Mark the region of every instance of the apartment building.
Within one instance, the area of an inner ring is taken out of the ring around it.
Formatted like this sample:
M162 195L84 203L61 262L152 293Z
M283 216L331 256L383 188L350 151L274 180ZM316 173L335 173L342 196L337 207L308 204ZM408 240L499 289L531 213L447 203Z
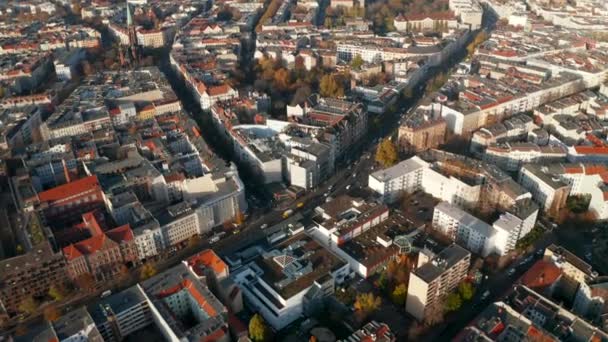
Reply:
M428 313L427 310L434 310L438 306L444 306L443 300L464 280L467 275L470 264L471 254L463 248L454 244L443 250L425 263L419 266L413 271L410 274L407 297L405 306L407 312L420 321L424 320Z
M528 164L523 166L519 171L518 182L531 193L533 198L538 204L540 208L550 215L556 215L560 209L565 208L567 198L572 187L564 180L558 177L555 173L550 171L553 168L549 165Z
M449 6L450 10L459 18L460 23L468 26L471 30L475 30L481 27L482 22L483 10L480 4L475 0L449 0Z
M347 338L343 340L338 340L338 342L361 342L365 341L372 340L376 342L394 342L398 339L396 337L387 324L375 321L371 321L360 329L356 331L351 335Z
M383 201L387 203L393 203L401 197L403 193L410 193L422 188L422 180L423 174L428 166L428 163L423 160L420 157L416 156L405 160L387 169L377 171L369 175L368 186L377 193L382 196Z
M595 213L598 219L603 219L608 217L608 203L604 195L606 184L605 177L607 174L607 170L604 164L580 163L572 164L565 163L561 164L549 164L540 166L530 165L526 165L520 170L519 177L520 184L529 189L536 201L544 207L545 211L561 208L565 205L565 197L569 195L581 195L590 196L589 210Z
M526 235L533 227L536 221L537 209L536 205L527 205L521 204L514 213L508 212L503 213L494 223L489 224L459 208L446 202L441 202L434 208L432 225L435 229L470 251L485 257L491 254L502 256L515 249L517 241ZM527 209L527 213L522 212Z
M446 121L448 130L456 134L468 136L480 128L505 119L522 112L534 110L542 105L560 98L571 95L586 88L581 76L570 73L559 73L547 78L548 70L504 63L494 60L487 67L483 66L478 75L471 75L459 81L466 85L466 90L460 92L458 101L447 101L442 111L442 116ZM509 89L508 93L504 89Z
M542 146L532 143L517 143L493 144L488 146L485 151L482 158L486 162L496 165L505 171L514 172L520 170L523 164L540 164L565 162L567 155L567 149L559 145L550 145Z
M10 316L20 312L19 306L26 298L33 297L43 297L47 295L50 288L53 285L63 284L66 280L66 263L62 253L55 253L48 242L37 245L31 250L24 254L0 261L0 301Z
M587 319L568 310L562 303L547 297L524 285L519 285L514 287L510 295L499 302L494 303L489 306L459 335L457 341L469 341L473 340L496 341L531 339L538 339L558 341L568 340L589 341L603 341L608 339L608 334L601 328L592 324Z
M89 310L98 329L105 341L120 341L129 335L137 331L153 325L157 329L164 340L171 341L196 340L211 340L221 342L229 341L227 320L228 314L226 309L209 290L185 265L180 264L136 285L102 300L89 306Z
M444 32L456 28L458 24L457 19L453 12L448 11L446 12L416 13L409 14L396 16L393 23L397 31L416 32L430 31L439 32Z
M406 162L402 162L388 169L377 171L369 176L368 186L383 196L384 200L393 201L405 192L411 192L418 189L425 191L435 197L456 205L465 206L474 206L478 203L482 189L481 177L472 177L473 173L480 175L473 164L470 169L465 168L466 163L460 164L449 162L427 162L417 156L411 158ZM465 172L460 173L451 171L453 167L460 169Z
M320 183L333 173L334 170L333 159L331 155L331 148L327 144L314 142L303 139L295 139L291 139L290 154L285 157L287 166L283 168L283 178L291 185L297 186L307 190L317 187Z
M442 105L435 103L427 107L422 106L418 107L414 112L408 115L408 119L401 123L398 130L398 141L399 149L407 153L415 153L429 149L437 148L446 141L447 125L445 121L441 116Z

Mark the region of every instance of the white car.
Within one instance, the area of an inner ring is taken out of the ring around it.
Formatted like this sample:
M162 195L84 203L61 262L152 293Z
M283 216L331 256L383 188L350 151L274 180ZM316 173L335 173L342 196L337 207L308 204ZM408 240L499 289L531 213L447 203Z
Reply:
M268 226L268 224L264 223L266 224L261 225L261 227L260 227L262 230L267 228Z

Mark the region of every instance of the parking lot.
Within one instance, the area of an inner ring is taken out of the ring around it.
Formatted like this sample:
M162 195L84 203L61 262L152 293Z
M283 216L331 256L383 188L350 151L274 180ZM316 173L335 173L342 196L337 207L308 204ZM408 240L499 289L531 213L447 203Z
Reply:
M439 201L431 196L421 191L418 191L411 194L406 195L402 201L397 204L397 208L395 210L396 214L402 215L405 220L417 228L423 225L430 223L432 220L434 207Z

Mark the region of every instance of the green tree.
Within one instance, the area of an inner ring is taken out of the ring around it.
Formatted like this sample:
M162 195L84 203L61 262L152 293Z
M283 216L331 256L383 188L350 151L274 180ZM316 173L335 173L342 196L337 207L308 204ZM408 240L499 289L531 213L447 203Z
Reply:
M356 54L351 61L351 63L350 64L353 69L358 70L359 70L364 63L364 61L361 56L360 54Z
M29 315L35 313L38 308L38 304L36 300L31 296L27 296L19 305L19 307L18 307L20 311Z
M148 262L149 263L144 264L141 269L140 272L140 279L144 280L149 278L153 276L157 273L157 271L155 267L152 263Z
M268 328L265 321L261 315L256 313L251 319L249 323L249 337L255 342L262 342L268 340Z
M377 286L382 290L386 289L387 283L388 285L387 272L385 271L383 271L380 275L377 281Z
M485 31L481 31L481 32L477 34L473 41L466 47L468 55L471 56L474 54L478 46L480 45L489 38L489 36Z
M338 301L348 306L352 305L355 299L355 293L354 289L350 287L345 287L347 288L341 288L337 290L336 290L334 295Z
M407 293L407 287L405 284L401 284L397 286L396 286L391 295L391 298L394 303L401 306L405 304Z
M393 165L397 162L398 158L397 150L393 143L389 139L385 139L380 142L377 148L375 159L380 164L384 167L389 167Z
M460 296L460 295L456 292L449 294L446 300L446 309L448 312L457 310L461 307L462 303L462 300Z
M51 298L56 301L61 301L64 297L65 295L65 291L62 286L52 285L49 289L48 293Z
M334 75L329 74L322 77L320 82L319 89L321 96L326 97L344 97L344 89L342 85L338 83Z
M466 301L471 300L474 294L474 289L471 283L465 281L460 284L458 290L459 293L462 298L462 300Z
M358 294L355 301L354 306L355 309L362 319L363 319L376 310L380 307L382 301L380 297L376 297L372 292L366 293Z

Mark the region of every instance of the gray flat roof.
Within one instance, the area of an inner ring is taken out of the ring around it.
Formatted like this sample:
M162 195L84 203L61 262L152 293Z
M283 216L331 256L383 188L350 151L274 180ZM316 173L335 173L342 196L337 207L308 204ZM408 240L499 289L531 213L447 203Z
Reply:
M371 174L372 177L382 182L386 181L402 176L406 174L422 168L426 166L426 162L417 157L413 157L403 161L389 168L382 170L377 171Z

